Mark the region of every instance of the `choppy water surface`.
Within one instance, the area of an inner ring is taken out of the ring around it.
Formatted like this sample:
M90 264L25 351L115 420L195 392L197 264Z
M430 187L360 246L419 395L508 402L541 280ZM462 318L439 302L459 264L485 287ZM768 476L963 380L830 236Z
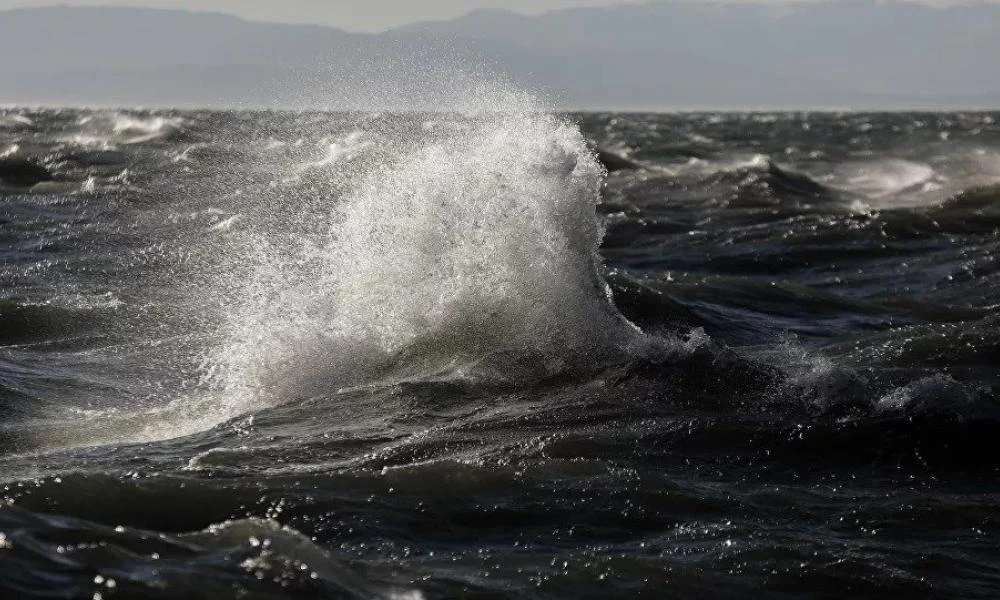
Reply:
M1000 587L1000 488L996 439L1000 432L1000 114L602 114L551 116L536 112L465 115L6 110L0 113L0 556L0 597L147 598L744 597L995 597ZM597 146L621 159L610 174L594 159Z

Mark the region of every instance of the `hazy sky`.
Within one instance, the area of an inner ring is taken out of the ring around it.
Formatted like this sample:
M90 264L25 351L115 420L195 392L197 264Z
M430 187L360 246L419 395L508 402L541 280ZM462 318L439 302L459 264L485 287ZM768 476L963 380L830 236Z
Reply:
M451 18L477 8L505 8L526 13L536 13L551 9L584 6L604 6L633 3L633 0L353 0L349 1L341 0L56 0L49 2L34 0L0 0L0 9L23 7L36 7L48 4L71 5L94 5L139 6L225 12L256 20L324 24L352 30L379 30L418 21ZM929 4L950 4L955 0L923 0Z
M73 5L138 6L224 12L256 20L324 24L351 30L380 30L419 21L452 18L477 8L505 8L527 13L536 13L555 8L625 4L630 0L54 0L50 2L35 0L0 0L0 8L35 7L48 4Z

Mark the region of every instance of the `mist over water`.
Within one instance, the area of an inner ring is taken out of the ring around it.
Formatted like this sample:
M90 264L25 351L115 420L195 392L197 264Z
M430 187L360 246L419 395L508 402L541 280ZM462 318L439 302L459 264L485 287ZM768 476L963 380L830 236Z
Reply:
M26 597L281 598L612 597L673 595L989 596L995 584L997 371L998 221L1000 134L994 114L556 114L506 85L469 85L470 74L421 93L438 111L325 112L8 110L0 113L0 187L4 297L0 299L0 591Z

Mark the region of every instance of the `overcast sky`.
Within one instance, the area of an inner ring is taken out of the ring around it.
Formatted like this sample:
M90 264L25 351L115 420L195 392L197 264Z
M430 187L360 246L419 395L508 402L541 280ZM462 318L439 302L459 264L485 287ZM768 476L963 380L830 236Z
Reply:
M56 0L49 2L34 0L0 0L0 9L24 7L36 7L48 4L69 5L94 5L139 6L225 12L256 20L323 24L351 30L376 31L418 21L451 18L477 8L505 8L526 13L537 13L552 9L582 6L606 6L633 3L633 0ZM956 0L923 0L929 4L950 4Z

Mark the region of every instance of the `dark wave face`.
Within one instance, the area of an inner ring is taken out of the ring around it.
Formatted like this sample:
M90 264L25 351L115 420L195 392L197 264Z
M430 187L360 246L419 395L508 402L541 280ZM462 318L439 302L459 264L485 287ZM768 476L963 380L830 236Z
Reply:
M402 598L817 597L994 598L1000 588L1000 453L1000 126L997 114L596 114L553 116L538 112L422 115L216 112L4 111L0 121L0 598Z

